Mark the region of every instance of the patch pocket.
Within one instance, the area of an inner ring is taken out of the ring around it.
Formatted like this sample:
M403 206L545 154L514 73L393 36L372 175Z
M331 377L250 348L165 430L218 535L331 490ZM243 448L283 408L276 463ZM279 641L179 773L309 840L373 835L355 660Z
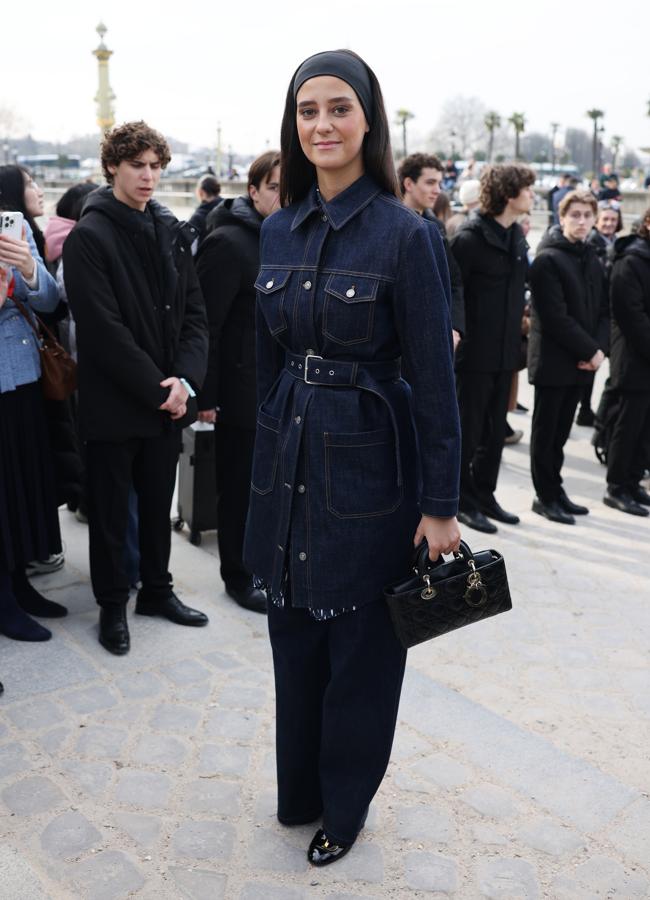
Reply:
M291 271L287 270L278 270L267 268L263 268L258 275L255 285L258 295L258 301L261 305L261 309L271 334L275 335L287 328L287 320L285 310L285 300Z
M259 494L267 494L272 491L274 485L278 463L280 434L280 420L265 413L261 408L257 415L257 423L251 483L252 489Z
M340 518L356 518L386 515L396 510L402 501L403 488L398 485L396 452L394 433L390 428L359 433L324 433L326 497L328 511Z
M325 286L325 299L323 319L323 333L335 343L347 345L369 341L372 332L375 304L379 283L378 279L348 275L331 274Z

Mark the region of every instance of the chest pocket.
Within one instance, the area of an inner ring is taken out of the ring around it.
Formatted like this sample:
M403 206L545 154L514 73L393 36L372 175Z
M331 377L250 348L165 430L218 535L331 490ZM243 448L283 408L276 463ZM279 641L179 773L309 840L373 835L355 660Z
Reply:
M291 272L287 270L276 270L263 268L258 275L255 285L263 314L272 335L279 333L287 328L287 316L286 312L288 283Z
M323 334L338 344L347 345L361 343L369 340L372 333L377 293L379 283L377 279L361 276L332 274L326 283L323 319Z

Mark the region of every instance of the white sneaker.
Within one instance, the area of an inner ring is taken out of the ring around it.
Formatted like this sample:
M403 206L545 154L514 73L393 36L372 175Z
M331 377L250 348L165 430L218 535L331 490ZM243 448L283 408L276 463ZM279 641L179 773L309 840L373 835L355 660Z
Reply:
M26 573L28 577L45 574L49 574L57 571L63 567L65 560L63 552L55 554L51 554L46 560L36 560L27 564L26 569Z

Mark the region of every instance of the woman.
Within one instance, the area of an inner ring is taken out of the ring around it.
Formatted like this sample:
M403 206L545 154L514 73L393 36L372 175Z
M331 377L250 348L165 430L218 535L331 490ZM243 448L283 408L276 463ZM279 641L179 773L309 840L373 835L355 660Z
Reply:
M22 209L16 200L20 199L26 212L25 228L21 240L0 234L0 268L2 272L2 292L0 296L0 393L0 633L16 640L38 641L50 639L51 632L32 619L31 615L57 617L66 615L67 609L41 596L30 584L25 574L25 567L29 560L47 558L49 554L61 551L61 545L48 439L39 380L40 374L39 347L33 330L11 298L17 298L28 309L50 311L56 307L58 300L56 284L44 266L33 237L30 221L42 213L42 193L24 170L14 166L0 167L0 210ZM23 186L23 197L17 197L17 175Z
M281 134L281 208L262 225L257 311L258 416L245 553L246 563L266 587L276 683L278 818L285 826L323 820L307 852L312 865L325 865L341 858L354 843L389 761L406 655L393 632L382 594L384 586L409 571L414 547L426 537L432 559L458 548L460 536L456 521L459 468L459 430L453 379L448 277L438 228L403 206L398 198L383 97L374 73L351 51L332 51L311 56L296 71L289 86ZM400 357L410 385L400 378Z

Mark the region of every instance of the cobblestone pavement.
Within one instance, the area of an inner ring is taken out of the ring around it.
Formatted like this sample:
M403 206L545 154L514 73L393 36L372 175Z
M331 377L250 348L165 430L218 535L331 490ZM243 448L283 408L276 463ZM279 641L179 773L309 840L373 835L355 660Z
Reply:
M519 528L502 526L492 539L466 531L471 546L496 546L506 556L515 607L513 612L421 646L411 651L393 760L362 835L347 859L323 871L308 867L304 853L313 828L284 829L274 818L273 695L270 655L263 617L239 609L222 593L214 535L207 535L201 548L190 546L186 535L174 535L173 564L180 596L211 614L207 629L183 629L163 621L132 616L132 653L120 659L109 655L96 642L96 612L87 580L86 529L62 511L67 552L65 569L38 582L47 595L70 606L69 618L53 623L54 639L39 646L0 640L0 676L7 690L0 703L0 899L62 898L168 900L272 900L429 897L578 900L650 897L650 760L648 752L650 601L648 570L650 523L608 509L601 503L604 470L592 458L588 429L575 427L567 447L566 484L569 494L593 509L576 527L556 526L532 514L528 468L529 416L511 416L512 424L527 431L522 443L505 449L500 501L523 516Z

